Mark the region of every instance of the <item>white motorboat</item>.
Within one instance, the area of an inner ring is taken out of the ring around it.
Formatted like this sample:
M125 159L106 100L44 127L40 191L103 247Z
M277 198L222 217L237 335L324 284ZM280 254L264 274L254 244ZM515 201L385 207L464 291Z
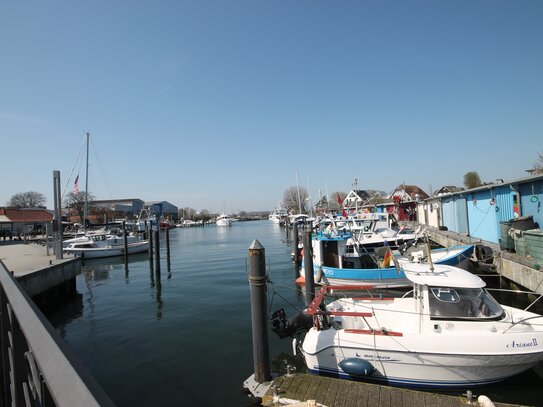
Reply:
M68 247L70 244L75 243L93 244L98 247L105 247L109 245L124 242L124 238L122 234L113 233L113 232L103 228L98 230L92 231L86 231L84 235L65 240L64 239L62 243L64 248ZM136 242L138 239L134 234L130 233L127 237L127 241L130 243Z
M350 246L356 247L359 252L366 252L371 253L380 248L387 246L394 250L402 250L403 247L407 248L410 245L415 244L417 240L424 238L424 228L419 226L416 230L406 227L394 226L389 214L380 212L359 214L354 216L336 218L328 216L321 221L320 228L328 233L347 231L351 233L353 237L346 243Z
M223 213L224 214L219 215L216 220L216 225L219 226L231 226L232 220L229 216Z
M277 224L284 225L286 222L288 218L288 213L286 210L282 209L277 209L270 213L269 216L269 220L273 222L271 223Z
M320 230L311 236L314 277L315 283L334 286L339 285L370 284L391 287L411 286L411 282L407 278L402 268L403 264L411 262L421 263L428 260L428 247L424 250L412 251L408 257L403 257L397 252L387 247L377 248L373 251L366 251L364 247L349 244L352 240L352 233L341 230L332 229L332 233ZM474 245L459 245L450 247L430 250L431 261L438 264L451 265L466 268L474 249ZM302 259L302 264L300 268L300 277L295 281L299 284L305 284L305 263ZM399 269L393 264L395 259L399 264Z
M72 243L63 249L65 253L84 258L99 258L121 256L125 255L125 246L124 241L121 237L117 243L112 243L101 246L93 241ZM126 252L129 254L143 253L149 250L149 240L139 240L133 242L127 243L126 247L128 251Z
M310 372L410 387L452 388L483 385L500 381L529 369L543 360L543 316L524 310L499 304L485 289L485 283L477 276L454 266L404 262L402 266L407 277L413 285L413 290L398 298L372 295L368 286L360 287L356 297L336 298L326 306L324 300L330 293L336 295L342 287L323 287L305 312L313 318L313 327L307 332L301 348L307 366ZM369 294L360 296L360 288ZM343 288L353 290L353 286Z

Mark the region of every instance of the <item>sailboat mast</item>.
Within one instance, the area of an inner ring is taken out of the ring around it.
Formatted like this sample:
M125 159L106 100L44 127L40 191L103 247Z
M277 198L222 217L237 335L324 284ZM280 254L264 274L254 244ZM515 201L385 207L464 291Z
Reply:
M88 214L88 173L89 151L89 132L87 132L86 135L86 167L85 188L85 194L84 211L84 215L83 220L85 227Z

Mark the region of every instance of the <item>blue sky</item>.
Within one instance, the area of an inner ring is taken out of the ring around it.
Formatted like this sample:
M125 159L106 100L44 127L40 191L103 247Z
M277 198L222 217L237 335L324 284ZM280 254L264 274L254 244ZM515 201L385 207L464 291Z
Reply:
M284 191L298 182L317 199L319 192L349 191L356 177L360 188L390 191L402 183L417 185L427 192L445 185L462 185L464 173L476 170L483 181L522 179L543 148L543 1L319 1L225 1L189 1L109 1L3 2L0 6L0 153L1 159L0 206L15 193L34 190L45 194L49 208L53 205L52 171L60 169L63 187L67 181L87 130L92 136L89 190L99 199L132 198L166 200L178 206L217 211L271 210L281 201ZM74 170L84 179L84 168Z

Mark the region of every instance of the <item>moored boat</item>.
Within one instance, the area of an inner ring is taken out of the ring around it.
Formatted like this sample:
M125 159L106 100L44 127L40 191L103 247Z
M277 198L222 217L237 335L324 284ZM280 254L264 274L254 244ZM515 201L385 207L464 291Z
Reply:
M223 213L224 214L219 215L216 220L216 225L219 226L231 226L232 220L229 216Z
M312 373L333 375L349 379L361 379L380 383L411 387L453 388L483 385L500 381L529 369L543 360L543 316L524 310L499 304L486 290L484 281L469 272L454 266L419 263L404 263L403 268L414 289L400 297L373 295L371 286L323 287L305 312L313 318L313 327L306 333L301 350L308 368ZM332 302L325 304L325 298L339 293L343 289L357 293L332 298Z
M350 244L352 235L350 232L332 230L331 234L320 230L312 236L312 246L314 277L316 283L327 285L366 284L378 284L389 287L410 286L410 281L406 278L403 268L404 262L412 262L421 263L427 260L426 252L422 250L410 253L410 257L403 257L389 247L385 246L378 250L370 252ZM443 264L466 267L474 249L474 245L459 245L451 247L430 250L432 261L437 264ZM304 265L302 261L301 275L304 276ZM302 283L306 280L302 277L296 281ZM399 265L394 264L395 260Z
M70 254L78 257L89 258L99 258L121 256L125 255L125 245L122 237L118 242L109 244L102 246L97 245L96 242L91 241L89 242L78 242L69 244L66 248L63 249L66 254ZM149 240L139 240L137 241L131 242L126 245L128 255L145 252L149 250Z

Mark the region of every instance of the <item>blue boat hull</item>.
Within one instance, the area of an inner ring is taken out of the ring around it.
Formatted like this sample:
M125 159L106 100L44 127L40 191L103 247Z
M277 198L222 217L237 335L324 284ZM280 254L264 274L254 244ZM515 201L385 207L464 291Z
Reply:
M314 265L314 277L316 283L331 285L356 284L374 284L390 286L412 286L411 282L407 279L403 271L398 271L395 267L363 269L355 268L340 268ZM447 248L431 250L433 254L447 253L452 250L451 254L434 263L460 267L465 266L473 252L475 246L469 245L464 245ZM304 271L302 263L302 273Z

